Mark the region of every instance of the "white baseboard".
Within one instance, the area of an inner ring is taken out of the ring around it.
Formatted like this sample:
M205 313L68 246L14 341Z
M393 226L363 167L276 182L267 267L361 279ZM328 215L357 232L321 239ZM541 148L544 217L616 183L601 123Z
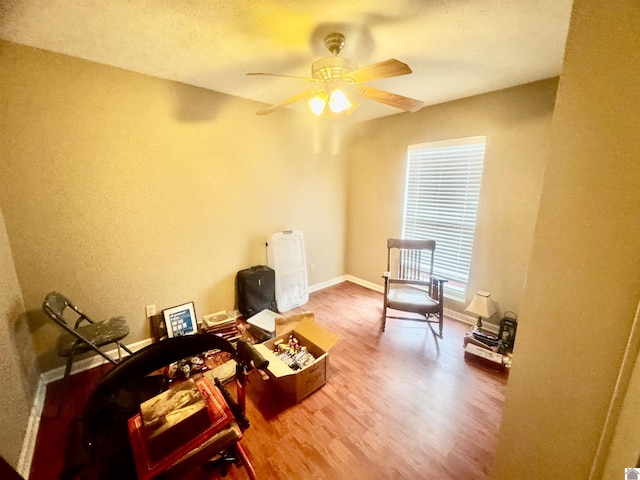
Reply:
M97 354L73 363L71 374L72 375L76 374L107 363L107 359ZM61 366L43 373L41 376L41 381L43 381L45 385L63 378L65 367ZM132 351L136 351L152 343L150 338L126 346ZM118 356L118 352L117 348L105 352L110 356L117 358ZM120 351L123 357L128 356L127 352L123 350Z
M446 308L445 307L444 312L445 316L462 322L471 325L475 325L477 321L477 318L469 316L469 315ZM483 322L482 329L490 332L496 335L499 333L499 326L493 323L487 322Z
M351 275L347 275L345 279L351 282L372 290L382 293L384 292L384 286L376 284L372 282L367 281Z
M347 276L341 276L330 280L313 285L308 287L308 292L310 293L318 291L338 284L346 280L347 280Z
M337 277L330 280L313 285L308 288L309 293L315 292L338 284L343 282L348 281L379 292L383 292L384 287L351 275L342 275L344 276Z
M44 405L46 394L46 385L40 377L38 384L33 404L27 425L21 451L16 468L17 473L25 479L29 479L32 462L36 444L40 421Z

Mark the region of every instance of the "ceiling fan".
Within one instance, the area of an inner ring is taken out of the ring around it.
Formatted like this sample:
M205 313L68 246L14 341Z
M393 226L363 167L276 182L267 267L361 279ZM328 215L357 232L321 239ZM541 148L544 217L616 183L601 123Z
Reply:
M259 115L269 114L275 110L303 100L307 101L311 109L316 115L331 118L341 118L350 115L359 105L355 98L360 97L388 105L405 111L414 112L422 108L424 102L362 84L375 80L413 73L411 69L406 64L394 59L387 60L359 68L353 60L338 56L344 46L345 36L339 33L331 33L325 37L325 46L334 56L320 59L312 64L310 77L263 73L247 73L247 75L259 75L277 77L293 78L314 84L314 88L279 102L257 113Z

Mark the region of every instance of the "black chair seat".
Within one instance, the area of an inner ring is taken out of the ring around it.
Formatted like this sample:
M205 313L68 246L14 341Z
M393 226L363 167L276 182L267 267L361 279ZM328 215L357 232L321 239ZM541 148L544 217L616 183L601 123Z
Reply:
M122 316L109 319L105 321L81 326L75 329L77 333L88 339L93 346L100 347L122 340L128 335L129 329L126 319ZM87 352L93 349L93 348L75 335L70 333L63 333L58 339L56 347L59 356L64 356L75 355Z

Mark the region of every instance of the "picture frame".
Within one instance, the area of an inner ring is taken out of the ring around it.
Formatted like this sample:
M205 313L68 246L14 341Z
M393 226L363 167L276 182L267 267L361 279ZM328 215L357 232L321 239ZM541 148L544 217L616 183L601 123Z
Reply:
M161 313L154 315L150 317L150 328L153 340L157 342L168 338L167 329L163 314Z
M162 310L167 335L169 338L193 334L196 334L198 328L196 319L194 303L190 302L170 308Z

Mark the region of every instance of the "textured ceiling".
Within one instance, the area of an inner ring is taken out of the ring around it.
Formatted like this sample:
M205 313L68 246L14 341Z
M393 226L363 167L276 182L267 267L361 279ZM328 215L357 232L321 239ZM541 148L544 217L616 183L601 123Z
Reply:
M319 2L300 0L106 0L1 0L0 5L0 38L14 42L193 85L268 104L272 104L306 90L307 83L293 79L246 76L246 72L263 72L310 76L310 65L316 59L330 55L324 47L324 35L338 30L347 37L341 56L353 59L361 66L392 58L409 64L413 74L371 82L371 86L418 99L430 105L552 77L560 74L572 0L326 0ZM351 119L359 121L400 113L398 109L363 100Z

